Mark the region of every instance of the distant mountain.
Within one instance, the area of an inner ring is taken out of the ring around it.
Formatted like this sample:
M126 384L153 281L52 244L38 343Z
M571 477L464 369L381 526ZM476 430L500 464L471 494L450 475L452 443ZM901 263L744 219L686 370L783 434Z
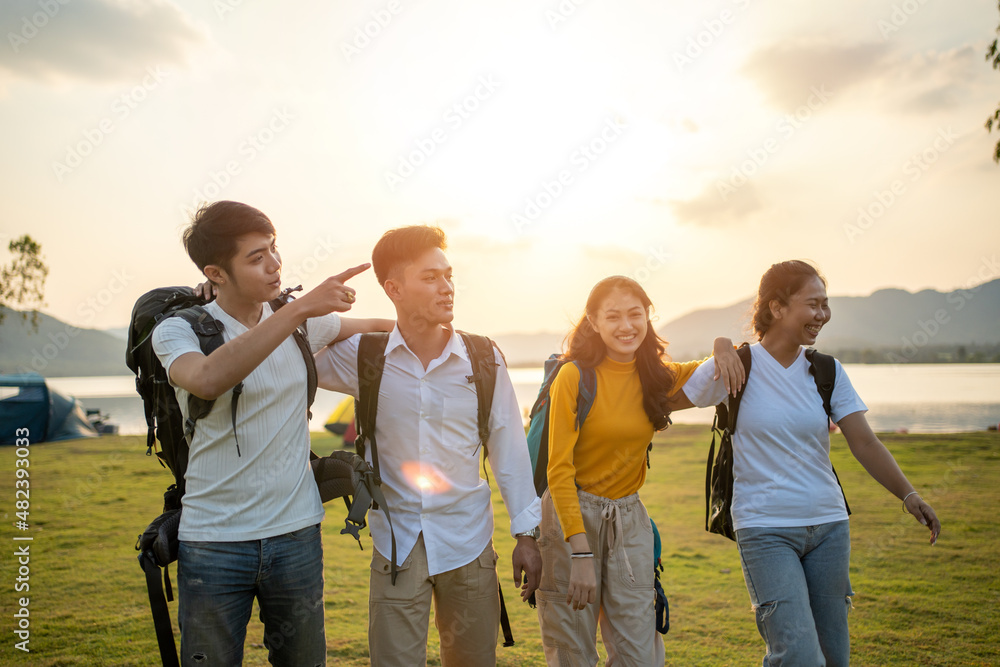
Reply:
M900 358L907 359L923 348L955 346L995 346L1000 344L1000 278L973 288L944 293L929 289L914 293L898 289L881 289L866 297L830 297L832 317L817 340L817 348L831 352L846 350L878 350L886 354L895 351ZM710 352L712 339L720 335L731 337L734 341L755 340L750 328L751 303L749 299L724 308L698 310L672 321L659 330L660 335L670 341L670 355L676 359L692 358Z
M749 338L748 334L751 315L752 298L722 308L698 310L673 320L657 331L669 343L668 352L673 360L680 361L702 358L711 354L712 344L716 337L725 336L738 343Z
M0 328L0 372L9 373L35 371L47 377L121 375L130 373L124 362L125 342L104 332L91 329L79 329L43 313L38 314L38 332L33 331L29 322L23 322L19 312L8 309Z
M120 327L116 328L112 328L101 330L111 336L124 342L128 340L129 327Z
M973 288L945 293L929 290L912 293L898 289L882 289L866 297L830 297L833 316L821 334L816 346L847 361L962 360L967 351L971 361L980 349L995 357L1000 346L1000 278ZM0 326L0 373L35 371L49 377L129 374L124 362L125 341L122 330L77 329L48 315L40 314L38 332L33 332L16 311L10 311ZM713 338L724 334L737 342L754 339L749 328L751 300L747 299L726 307L698 310L667 323L659 332L670 344L668 350L676 361L708 356ZM514 333L493 336L511 366L539 366L551 353L560 351L566 332L546 332L530 334ZM922 353L953 348L954 353L936 352L928 357Z
M824 328L817 343L819 349L836 354L845 360L870 362L963 360L964 348L968 348L968 360L974 360L974 350L988 348L988 359L995 357L1000 343L1000 279L977 286L945 293L929 290L912 293L898 289L883 289L865 297L830 297L832 319ZM670 321L657 332L669 342L668 351L673 359L680 361L704 357L711 353L712 342L716 336L728 336L736 342L756 340L751 327L752 297L725 307L698 310ZM511 334L494 336L511 366L540 365L552 352L560 350L566 332L530 334Z

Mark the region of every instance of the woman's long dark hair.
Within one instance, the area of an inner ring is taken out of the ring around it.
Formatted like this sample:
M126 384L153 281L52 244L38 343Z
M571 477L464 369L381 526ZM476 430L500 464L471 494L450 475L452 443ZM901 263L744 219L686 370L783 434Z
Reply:
M606 356L606 345L591 324L588 317L597 317L599 307L613 290L620 289L631 293L639 299L646 312L646 334L636 353L636 365L643 391L643 408L656 430L663 430L671 423L669 418L668 397L676 378L668 366L669 358L666 352L666 342L657 335L650 320L652 304L644 289L635 280L622 276L612 276L599 281L593 288L587 301L585 313L567 336L569 350L563 355L564 359L577 362L584 367L596 367Z

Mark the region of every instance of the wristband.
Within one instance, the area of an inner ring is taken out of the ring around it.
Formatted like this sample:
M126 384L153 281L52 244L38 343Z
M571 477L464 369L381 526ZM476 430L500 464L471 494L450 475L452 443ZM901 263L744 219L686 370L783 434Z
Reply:
M909 493L903 498L902 503L902 509L903 513L907 513L907 509L905 503L908 498L912 495L916 495L915 494L919 495L917 491L912 491Z
M575 559L582 558L593 558L593 552L575 552L571 554L571 558Z

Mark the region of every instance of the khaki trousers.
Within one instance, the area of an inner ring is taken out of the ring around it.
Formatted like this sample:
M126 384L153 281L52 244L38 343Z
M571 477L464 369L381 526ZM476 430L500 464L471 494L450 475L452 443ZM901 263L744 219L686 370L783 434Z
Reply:
M375 549L371 565L369 609L369 644L371 663L374 667L425 665L430 609L433 600L435 612L435 624L439 632L441 660L444 667L493 667L496 663L496 646L499 627L499 599L496 566L497 557L491 541L478 558L467 565L433 576L429 576L425 544L421 535L406 560L398 566L397 582L392 586L390 561Z
M656 664L657 650L655 641L653 539L649 517L637 494L613 500L578 491L586 533L592 550L597 585L596 602L577 612L566 602L571 563L571 549L564 536L548 490L542 496L542 521L539 542L543 563L540 589L535 593L546 661L551 666L593 666L597 664L596 631L599 622L609 658L608 664L636 667Z

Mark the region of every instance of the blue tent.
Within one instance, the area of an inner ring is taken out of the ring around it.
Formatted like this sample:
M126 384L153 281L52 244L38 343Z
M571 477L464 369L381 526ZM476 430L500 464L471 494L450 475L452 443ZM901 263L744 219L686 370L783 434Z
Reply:
M28 429L27 436L31 443L90 437L97 437L98 433L90 423L79 401L72 397L67 397L49 388L42 376L36 373L0 375L0 445L15 445L17 429Z

